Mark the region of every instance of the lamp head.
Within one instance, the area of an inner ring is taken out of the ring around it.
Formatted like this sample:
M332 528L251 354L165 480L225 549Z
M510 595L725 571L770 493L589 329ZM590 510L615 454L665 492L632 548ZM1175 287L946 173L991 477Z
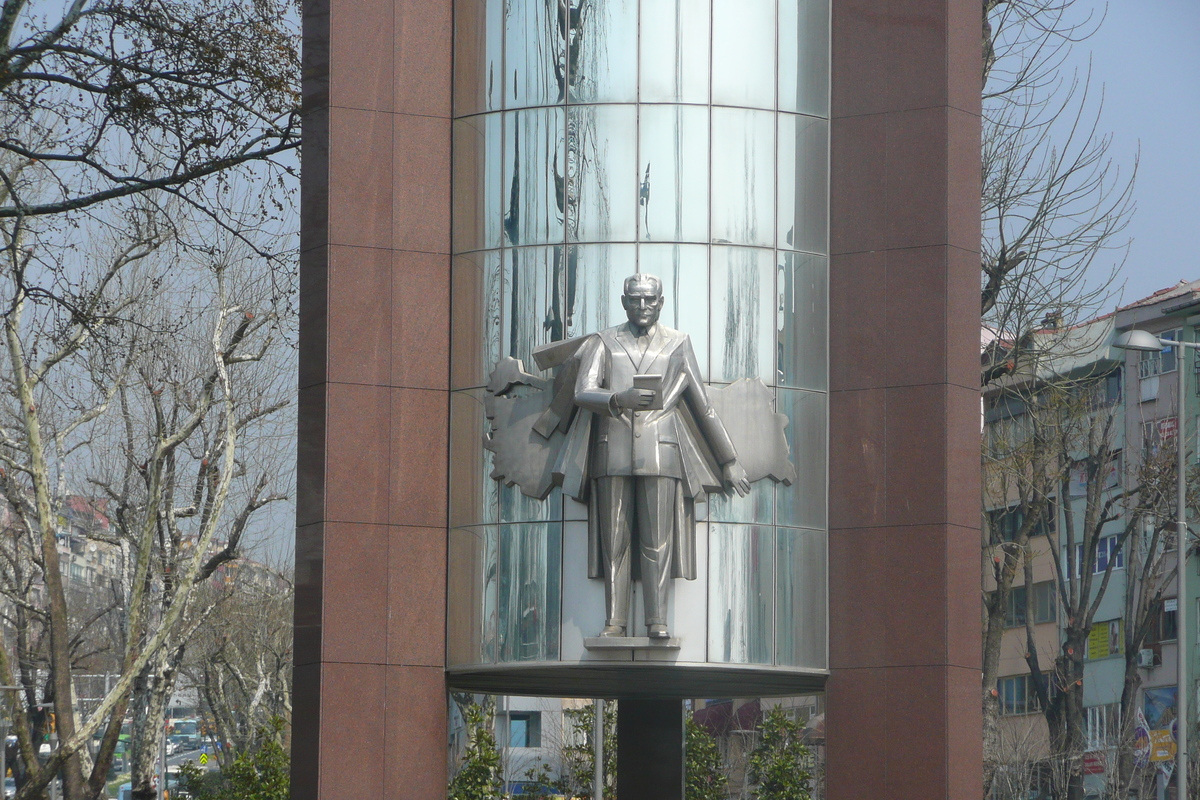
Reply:
M1172 345L1161 340L1155 335L1143 330L1130 330L1118 335L1111 345L1115 348L1142 352L1158 352Z

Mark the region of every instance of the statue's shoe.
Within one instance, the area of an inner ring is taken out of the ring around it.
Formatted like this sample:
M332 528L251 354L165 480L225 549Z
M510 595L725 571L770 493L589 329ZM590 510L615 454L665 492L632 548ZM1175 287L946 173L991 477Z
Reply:
M665 624L652 624L647 626L648 634L649 638L665 640L671 637Z
M606 625L603 629L600 634L601 637L625 637L625 626L615 625Z

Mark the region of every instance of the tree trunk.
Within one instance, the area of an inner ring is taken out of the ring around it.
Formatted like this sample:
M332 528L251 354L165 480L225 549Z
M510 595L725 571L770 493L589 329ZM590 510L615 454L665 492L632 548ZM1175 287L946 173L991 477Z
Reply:
M155 800L156 792L154 783L157 772L166 707L173 684L168 670L161 657L156 657L147 664L134 688L133 697L134 714L131 735L132 755L131 778L133 800Z

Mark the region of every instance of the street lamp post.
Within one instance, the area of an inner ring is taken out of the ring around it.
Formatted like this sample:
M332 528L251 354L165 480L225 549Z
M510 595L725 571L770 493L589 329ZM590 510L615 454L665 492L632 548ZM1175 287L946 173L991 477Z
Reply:
M1144 330L1132 330L1121 334L1114 340L1113 346L1119 349L1142 352L1160 352L1167 347L1180 347L1177 363L1178 385L1176 409L1177 490L1176 505L1177 583L1177 635L1178 639L1177 718L1177 748L1176 771L1178 800L1189 798L1187 769L1188 759L1189 683L1188 663L1187 556L1185 426L1186 368L1185 349L1200 350L1200 344L1162 339Z

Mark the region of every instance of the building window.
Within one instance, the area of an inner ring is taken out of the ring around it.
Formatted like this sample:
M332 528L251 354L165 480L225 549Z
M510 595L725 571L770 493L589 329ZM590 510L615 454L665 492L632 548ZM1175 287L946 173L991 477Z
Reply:
M1110 406L1119 403L1122 398L1122 380L1123 374L1122 370L1118 368L1104 377L1105 385L1104 400L1105 404Z
M536 711L530 712L511 712L507 715L508 727L508 734L507 741L509 747L520 747L525 748L540 747L541 719L541 713Z
M1165 599L1160 617L1159 641L1176 641L1178 637L1177 617L1178 601L1175 597L1169 599Z
M1116 745L1120 728L1120 703L1114 703L1086 708L1086 728L1087 734L1086 749L1090 751L1103 749Z
M1102 537L1097 545L1095 560L1092 565L1092 574L1099 574L1105 572L1111 563L1114 570L1123 569L1124 565L1123 551L1119 542L1119 536ZM1068 565L1069 570L1074 569L1077 575L1081 566L1083 554L1083 544L1077 544L1075 556L1073 563Z
M1023 521L1023 513L1017 505L1009 508L991 510L986 512L988 519L992 544L1013 541L1020 529Z
M1025 521L1024 512L1019 504L1005 508L986 511L992 545L1015 540ZM1055 530L1056 507L1053 501L1049 501L1046 505L1044 512L1046 524L1039 523L1033 526L1029 532L1030 539L1051 533Z
M1054 622L1056 618L1056 592L1053 580L1034 584L1032 588L1033 602L1029 603L1025 586L1014 587L1010 591L1005 623L1007 627L1020 627L1026 624L1028 612L1032 611L1034 624Z
M997 685L1000 702L1001 714L1006 715L1024 714L1037 712L1041 708L1037 693L1035 679L1031 674L1022 675L1000 678Z
M1177 364L1177 352L1179 348L1173 346L1169 346L1160 351L1142 352L1139 362L1139 378L1145 379L1175 371ZM1181 340L1181 329L1174 329L1156 334L1161 339L1177 341Z

